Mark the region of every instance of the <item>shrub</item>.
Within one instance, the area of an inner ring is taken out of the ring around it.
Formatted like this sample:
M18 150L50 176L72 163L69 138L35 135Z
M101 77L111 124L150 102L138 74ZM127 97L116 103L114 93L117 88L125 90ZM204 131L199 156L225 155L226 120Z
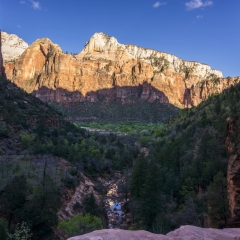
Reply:
M80 235L91 232L91 231L103 229L102 222L101 224L101 219L98 217L87 214L84 217L82 214L78 214L71 218L70 221L62 221L60 222L58 227L64 231L68 236L69 237L73 236Z
M8 239L11 240L30 240L32 236L32 234L30 230L25 222L21 222L23 223L20 225L18 223L13 234L8 234Z
M21 140L23 149L27 149L28 148L33 144L35 137L33 134L24 134L24 133L20 135Z

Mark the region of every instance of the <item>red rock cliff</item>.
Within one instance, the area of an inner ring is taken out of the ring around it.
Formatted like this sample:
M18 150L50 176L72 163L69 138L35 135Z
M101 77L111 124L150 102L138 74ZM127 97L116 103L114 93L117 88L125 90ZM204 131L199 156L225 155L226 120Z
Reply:
M207 65L195 62L190 62L184 61L173 55L160 52L131 45L127 45L119 44L114 37L110 37L102 33L96 33L86 44L82 52L78 55L64 54L59 46L53 43L48 39L39 39L26 49L22 55L14 62L5 62L6 77L28 92L34 92L36 96L43 100L58 101L56 102L95 101L100 94L110 99L119 99L123 102L125 102L129 94L137 95L139 99L151 102L157 99L163 102L167 102L180 107L197 105L213 93L219 93L233 84L240 81L240 78L223 79L221 71L213 70ZM141 87L140 91L134 92L131 87Z

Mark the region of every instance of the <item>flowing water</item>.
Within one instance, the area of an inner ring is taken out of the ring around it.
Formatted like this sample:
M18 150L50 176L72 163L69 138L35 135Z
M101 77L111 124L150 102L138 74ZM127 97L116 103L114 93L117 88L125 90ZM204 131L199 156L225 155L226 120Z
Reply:
M124 214L122 210L122 206L124 203L119 197L117 190L118 189L117 185L119 181L111 185L111 187L108 192L107 194L106 201L106 205L107 213L109 221L108 227L111 228L120 228L120 225L124 222L123 218Z

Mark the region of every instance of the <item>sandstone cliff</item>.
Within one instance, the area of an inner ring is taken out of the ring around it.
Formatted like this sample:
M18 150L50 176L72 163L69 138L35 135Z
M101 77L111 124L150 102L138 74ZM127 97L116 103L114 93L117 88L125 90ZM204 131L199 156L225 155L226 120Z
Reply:
M183 226L171 232L166 235L159 234L155 234L145 231L141 230L135 231L131 231L116 229L107 229L95 231L84 235L70 238L67 240L125 240L129 239L134 240L203 240L201 239L210 240L220 239L223 240L235 240L240 239L240 228L225 229L221 230L217 229L202 229L198 227L192 226Z
M53 43L48 39L40 39L36 41L30 46L26 50L15 62L5 62L5 66L7 78L28 92L33 92L36 96L45 101L70 102L89 101L93 102L103 98L106 100L117 100L123 103L131 103L133 99L137 99L152 102L157 100L163 103L169 103L179 107L189 106L195 106L212 94L221 92L233 84L240 81L240 78L223 79L221 71L212 70L210 66L196 62L192 62L184 61L173 55L139 47L132 45L127 45L119 44L114 37L110 37L102 33L95 33L86 44L83 50L78 55L64 54L59 46Z

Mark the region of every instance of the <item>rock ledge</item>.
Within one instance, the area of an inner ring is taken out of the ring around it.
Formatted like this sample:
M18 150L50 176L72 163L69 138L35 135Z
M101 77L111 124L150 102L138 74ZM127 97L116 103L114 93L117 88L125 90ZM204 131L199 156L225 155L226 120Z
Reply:
M67 240L201 240L215 240L219 239L224 240L240 240L240 228L227 228L222 230L218 229L213 229L211 228L205 229L193 226L187 226L181 226L180 228L168 233L167 235L155 234L142 230L134 231L115 229L107 229L95 231L84 235L70 238Z

